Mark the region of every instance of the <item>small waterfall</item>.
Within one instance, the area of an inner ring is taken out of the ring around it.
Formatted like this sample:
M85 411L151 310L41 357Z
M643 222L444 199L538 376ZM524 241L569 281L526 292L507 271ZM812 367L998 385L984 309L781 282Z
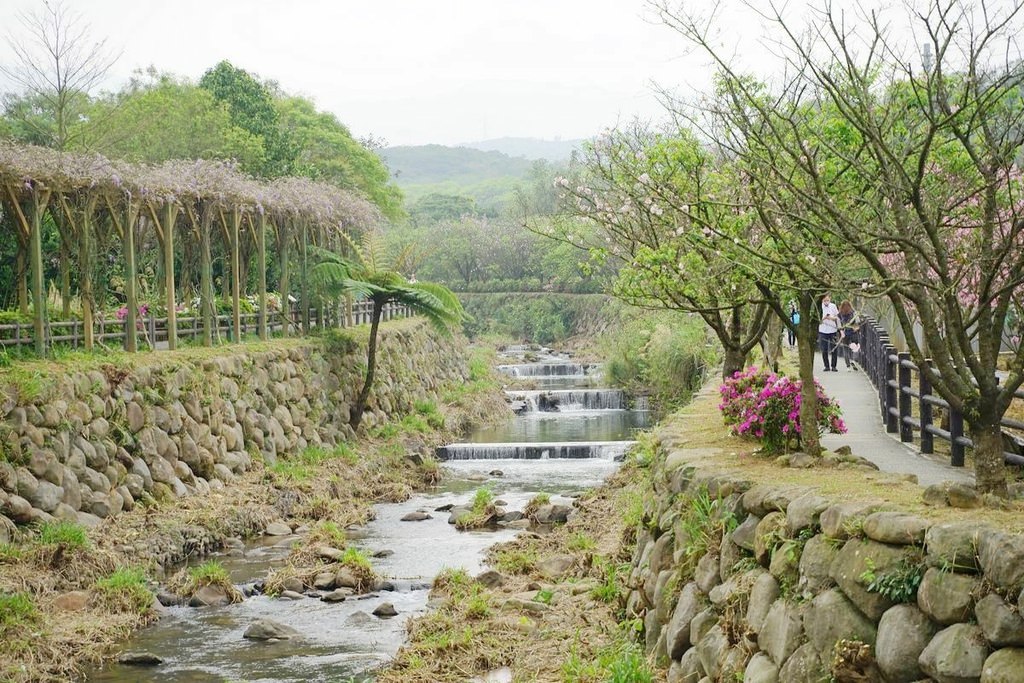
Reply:
M570 389L560 390L505 391L512 404L522 404L516 408L518 413L539 412L563 412L583 410L621 410L625 408L625 399L623 391L612 389Z
M445 460L548 459L576 459L599 458L619 461L634 441L603 441L598 442L509 443L469 443L451 444L437 449L438 459Z
M547 377L590 376L598 370L599 366L595 364L589 364L558 362L549 362L547 363L511 364L497 366L498 371L513 377L524 378Z

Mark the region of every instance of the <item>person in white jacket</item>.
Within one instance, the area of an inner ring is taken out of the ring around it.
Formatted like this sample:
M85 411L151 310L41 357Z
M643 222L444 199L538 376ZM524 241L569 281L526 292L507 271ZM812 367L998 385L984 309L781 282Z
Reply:
M825 371L837 371L839 319L839 312L837 307L831 300L830 294L825 294L822 300L821 319L818 330L819 334L819 346L821 351Z

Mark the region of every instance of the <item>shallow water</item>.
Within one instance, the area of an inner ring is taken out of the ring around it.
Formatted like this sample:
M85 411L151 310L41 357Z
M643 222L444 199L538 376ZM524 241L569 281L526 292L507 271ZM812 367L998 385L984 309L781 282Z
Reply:
M137 633L125 646L124 652L150 652L164 659L164 663L150 669L114 664L87 679L96 683L134 681L184 683L237 680L279 683L373 679L373 671L389 660L405 640L407 620L425 612L431 580L444 568L462 568L474 575L483 569L484 550L495 543L515 537L514 530L459 531L447 523L449 513L433 511L440 505L468 503L479 486L488 485L510 510L521 510L537 492L551 493L554 502L571 503L570 497L599 484L619 467L610 456L575 459L506 459L450 461L444 466L449 474L443 487L401 503L375 505L376 519L350 534L350 543L370 554L384 549L394 554L372 560L378 573L392 580L397 590L331 604L313 598L291 601L255 595L236 605L219 608L167 608L159 622ZM499 427L478 431L466 440L496 443L507 441L611 441L631 438L634 429L646 424L646 412L597 410L523 415ZM218 557L239 585L264 579L267 573L284 562L294 537L258 539L246 547L243 557ZM299 630L302 638L271 643L248 641L241 636L252 620L266 617ZM391 602L400 615L381 620L370 613L382 602ZM418 522L400 522L402 516L417 510L427 511L433 518ZM571 386L573 377L560 377L562 387Z

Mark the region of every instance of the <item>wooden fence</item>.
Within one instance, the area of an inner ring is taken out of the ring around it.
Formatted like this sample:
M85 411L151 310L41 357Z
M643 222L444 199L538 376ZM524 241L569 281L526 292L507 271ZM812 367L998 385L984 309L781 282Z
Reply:
M73 348L81 347L84 343L84 330L82 320L49 322L44 329L48 346L58 344ZM137 318L137 336L148 341L151 348L158 348L168 340L168 318L150 315ZM34 345L35 338L33 323L16 323L0 324L0 349ZM100 318L95 324L95 340L102 343L115 343L123 346L127 335L127 322L122 320L108 321ZM176 317L177 335L179 339L200 339L203 334L203 317ZM354 325L367 324L371 321L372 301L359 301L352 304L352 320ZM231 313L216 316L214 328L215 335L230 342L233 328ZM258 332L260 313L245 313L240 316L242 334ZM382 321L408 316L412 313L408 307L389 304L383 310ZM279 313L268 316L267 327L269 333L284 333L286 325L284 317ZM290 330L301 331L301 310L293 307L288 316L287 326ZM309 309L310 326L315 329L325 327L323 311L316 309ZM341 313L335 316L345 327L345 315Z
M964 419L961 412L933 393L926 375L918 371L918 366L912 362L908 353L898 351L886 331L871 317L860 328L860 362L866 374L878 392L881 416L889 433L899 433L902 442L914 442L915 431L919 436L921 453L933 454L935 437L950 443L951 464L959 467L964 466L966 448L973 448L973 442L964 432ZM1007 464L1022 466L1024 462L1021 452L1024 442L1017 436L1004 432L1004 442L1015 450L1003 452ZM1003 427L1016 430L1024 430L1024 422L1004 417L1001 423ZM937 425L933 415L936 407L948 412L948 419ZM1024 390L1018 390L1014 395L1024 400Z

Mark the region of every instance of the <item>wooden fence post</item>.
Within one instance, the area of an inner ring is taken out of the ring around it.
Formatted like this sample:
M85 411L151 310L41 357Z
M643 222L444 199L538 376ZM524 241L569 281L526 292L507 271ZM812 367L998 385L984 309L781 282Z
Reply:
M919 371L919 389L920 399L919 404L921 431L920 442L920 449L923 454L930 454L934 452L934 437L928 429L932 424L933 420L933 414L932 405L927 399L931 397L931 388L930 383L922 367ZM928 368L932 367L930 359L925 359L925 364Z
M912 397L908 390L911 389L911 370L909 366L910 354L902 351L898 356L897 366L898 384L899 429L901 442L913 442L913 429L909 421L912 411Z
M883 354L885 370L885 409L886 431L889 433L895 433L899 430L898 415L893 413L893 409L898 407L898 402L896 380L896 367L891 357L896 351L895 347L890 345L886 345L883 350Z
M963 414L958 410L950 407L950 429L951 451L951 465L958 467L963 467L965 463L965 447L958 441L963 435Z

